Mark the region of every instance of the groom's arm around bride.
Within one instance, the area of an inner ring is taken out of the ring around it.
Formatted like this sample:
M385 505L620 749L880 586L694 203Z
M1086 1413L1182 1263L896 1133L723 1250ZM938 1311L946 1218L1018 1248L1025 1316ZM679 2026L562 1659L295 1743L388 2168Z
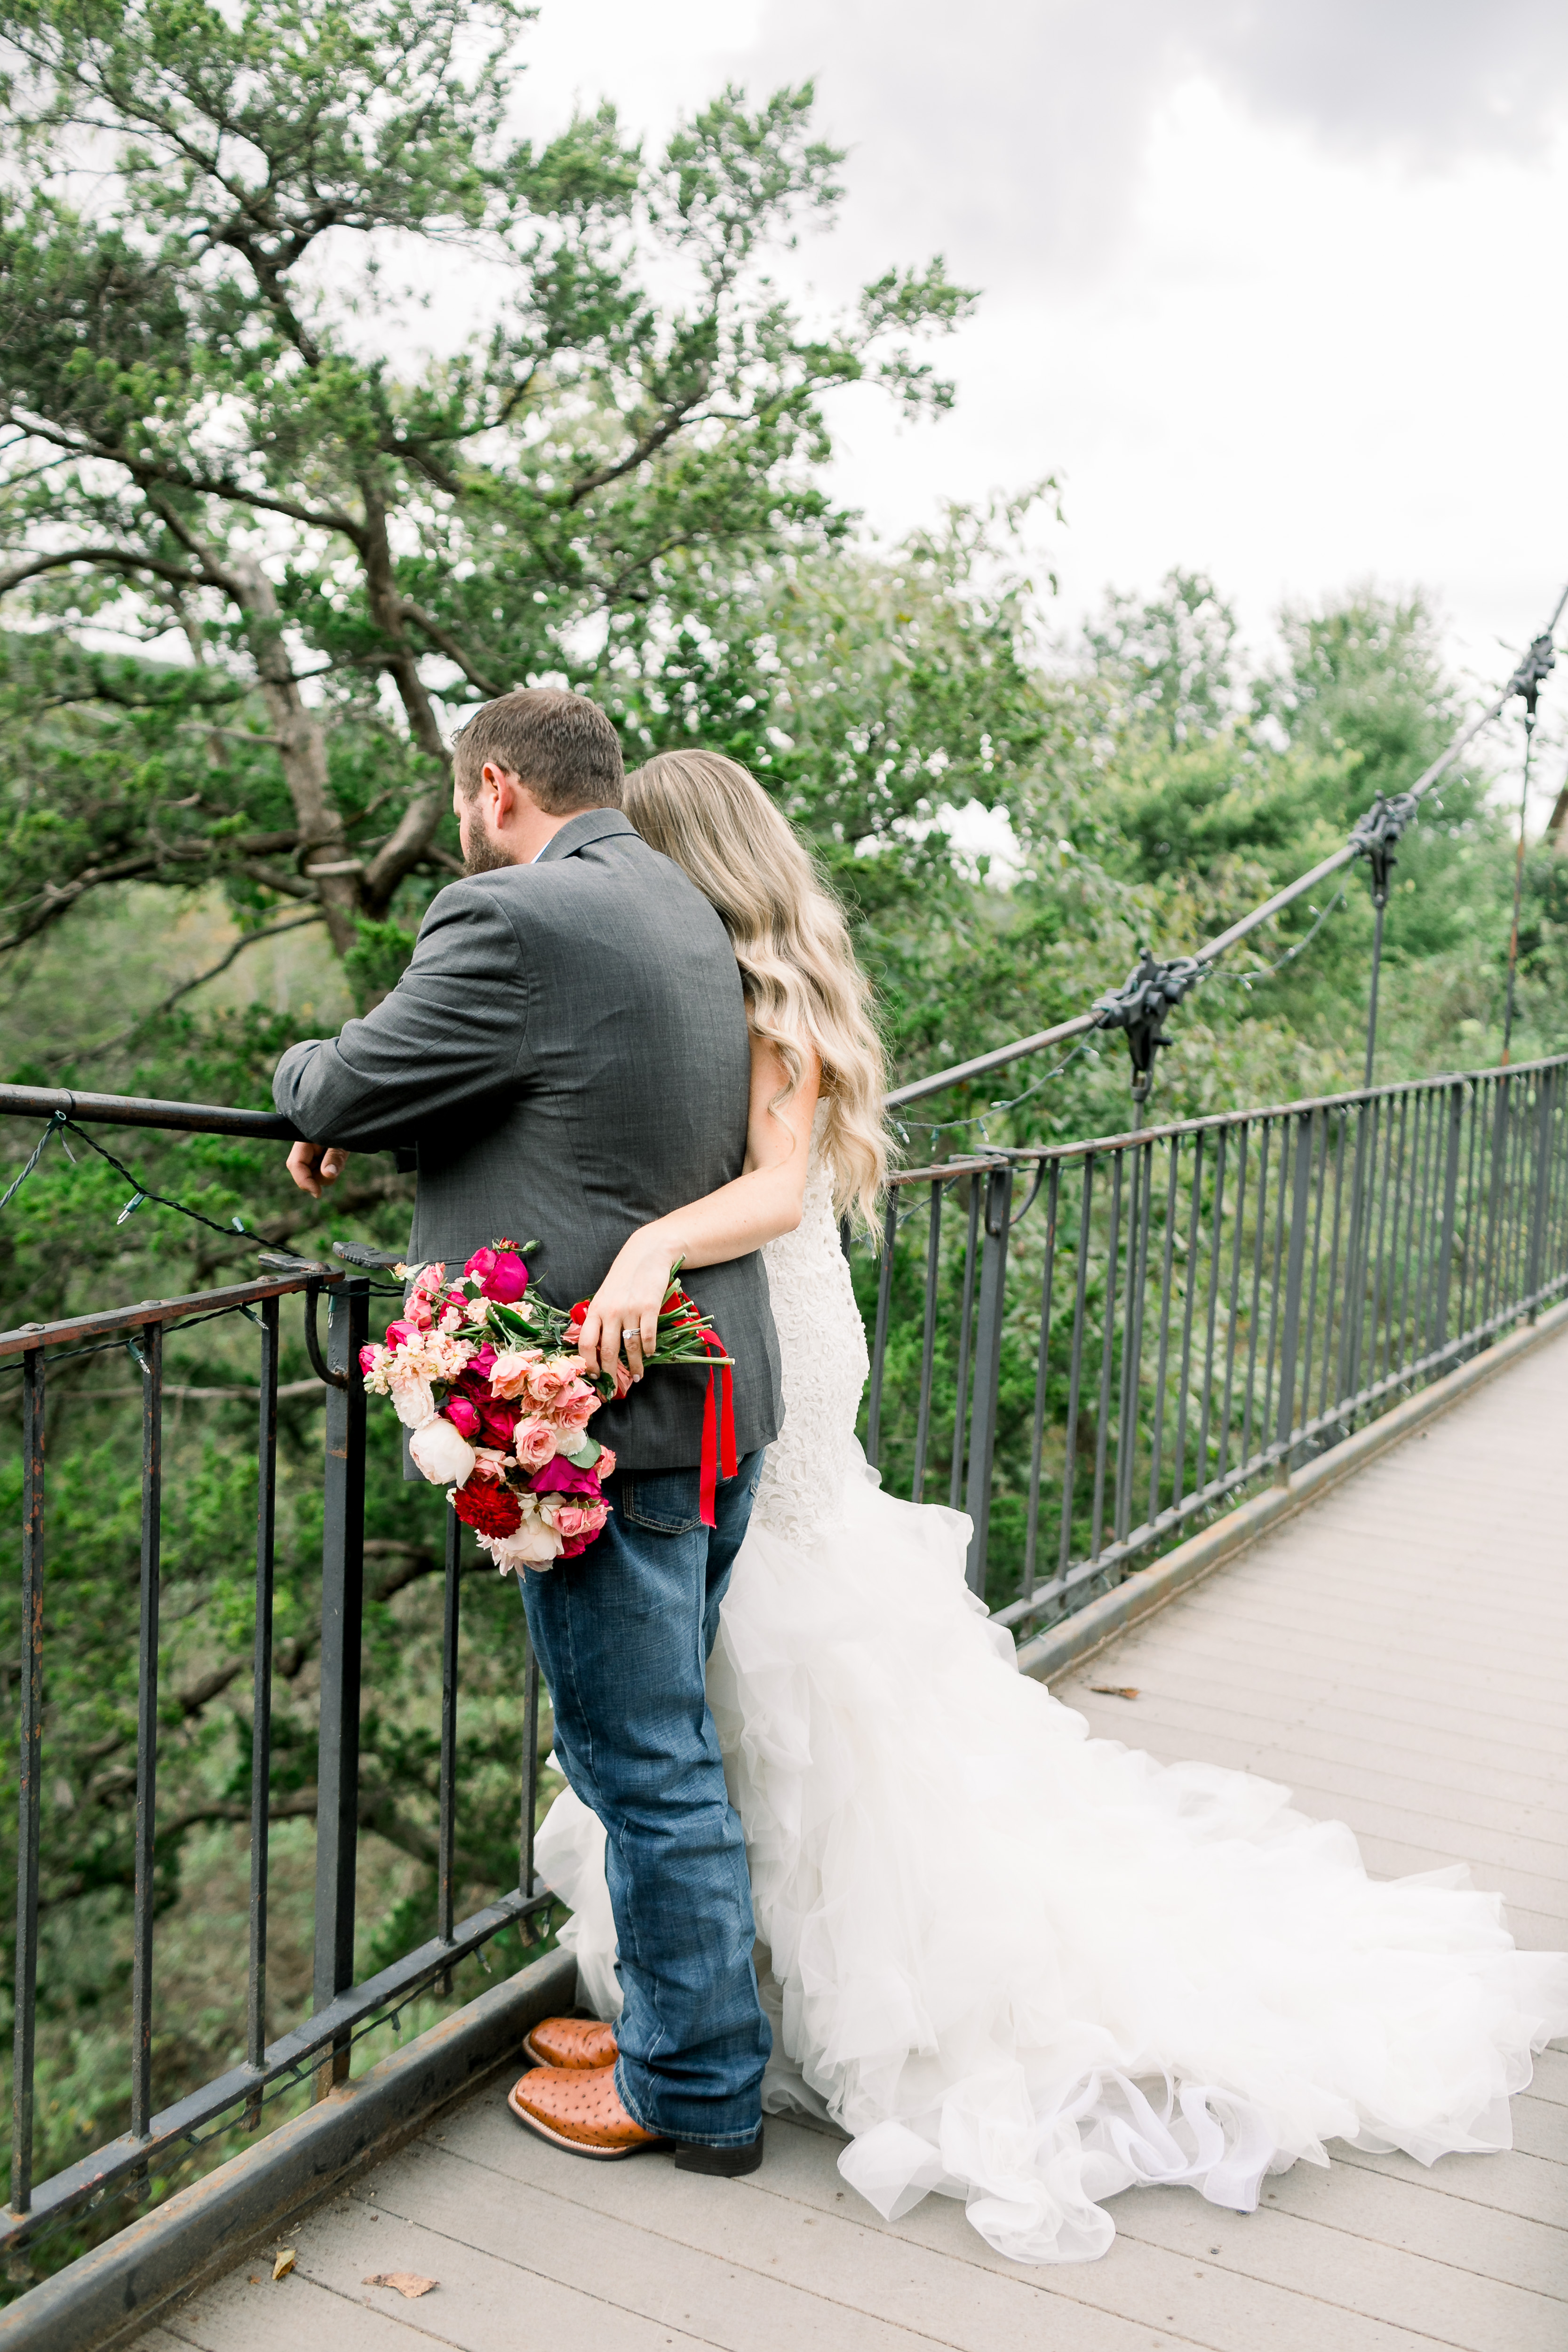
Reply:
M379 1149L413 1139L419 1167L410 1260L458 1264L497 1236L530 1243L530 1276L558 1305L593 1295L630 1232L739 1177L745 1154L751 1056L740 975L723 923L682 873L646 845L621 812L622 764L614 728L585 698L532 689L485 706L457 740L454 797L468 873L434 899L400 984L368 1016L286 1054L273 1082L276 1105L312 1143L290 1157L312 1190L321 1147ZM756 1255L701 1270L688 1285L731 1354L741 1476L721 1487L717 1529L701 1527L697 1498L707 1375L664 1366L595 1419L617 1459L609 1526L580 1559L523 1578L531 1630L554 1702L557 1752L577 1792L605 1821L626 1999L612 2098L642 2145L647 2132L718 2151L747 2148L760 2127L759 2086L769 2035L756 2001L745 1860L702 1690L702 1666L764 1448L779 1428L778 1357L762 1261Z

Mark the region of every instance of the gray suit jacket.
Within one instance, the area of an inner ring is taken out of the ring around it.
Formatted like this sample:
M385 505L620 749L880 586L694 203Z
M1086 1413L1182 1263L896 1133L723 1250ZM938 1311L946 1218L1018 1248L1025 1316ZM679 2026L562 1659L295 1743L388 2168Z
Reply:
M646 845L621 812L604 808L571 818L535 861L455 881L431 902L410 965L388 998L333 1040L303 1041L286 1053L273 1079L276 1107L311 1139L373 1150L415 1142L419 1173L409 1256L457 1265L496 1237L539 1242L529 1274L562 1307L592 1294L632 1229L736 1177L743 1169L749 1096L749 1041L738 966L720 917L679 869ZM737 1443L742 1455L772 1441L782 1421L778 1350L760 1254L692 1274L688 1286L732 1354ZM596 1412L592 1430L631 1469L691 1466L700 1460L706 1373L668 1366L652 1370L626 1401Z

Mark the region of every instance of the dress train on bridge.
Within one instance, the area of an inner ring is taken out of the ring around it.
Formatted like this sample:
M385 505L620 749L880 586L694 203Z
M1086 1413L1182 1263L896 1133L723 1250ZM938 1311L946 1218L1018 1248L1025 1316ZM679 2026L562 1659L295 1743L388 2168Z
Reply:
M827 2117L853 2137L838 2161L846 2179L889 2219L932 2189L965 2199L970 2221L997 2252L1026 2263L1088 2260L1106 2252L1115 2230L1101 2200L1135 2183L1189 2183L1219 2206L1252 2210L1266 2173L1326 2158L1331 2139L1418 2158L1510 2147L1509 2097L1531 2080L1531 2050L1568 2027L1568 1958L1516 1951L1497 1897L1472 1890L1462 1865L1388 1883L1369 1879L1350 1830L1293 1811L1281 1786L1196 1762L1171 1767L1089 1732L1084 1720L1016 1670L1012 1644L964 1586L965 1518L884 1496L850 1435L865 1351L825 1192L814 1181L801 1234L769 1250L789 1413L727 1595L708 1681L732 1796L745 1828L759 1937L759 1976L775 2034L763 2105ZM541 1872L574 1911L561 1941L576 1948L584 1999L606 2018L620 2008L601 1825L568 1790L555 1802L537 1842Z

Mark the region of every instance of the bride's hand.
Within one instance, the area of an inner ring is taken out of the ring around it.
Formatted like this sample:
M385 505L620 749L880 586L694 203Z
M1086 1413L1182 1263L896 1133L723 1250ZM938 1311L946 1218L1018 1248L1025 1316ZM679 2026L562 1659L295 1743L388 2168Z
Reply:
M627 1239L590 1303L576 1347L589 1370L614 1370L622 1354L634 1380L641 1379L646 1360L656 1351L659 1311L669 1285L672 1264L679 1252L665 1226L656 1223L638 1229Z

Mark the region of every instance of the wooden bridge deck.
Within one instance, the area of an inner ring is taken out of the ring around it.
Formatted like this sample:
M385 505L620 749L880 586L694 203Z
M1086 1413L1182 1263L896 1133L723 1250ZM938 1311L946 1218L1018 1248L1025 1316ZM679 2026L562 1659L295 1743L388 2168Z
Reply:
M663 2352L663 2347L724 2347L734 2352L901 2352L932 2345L987 2352L1120 2352L1195 2346L1215 2352L1558 2352L1568 2340L1568 2049L1553 2050L1514 2109L1516 2152L1438 2164L1346 2155L1327 2171L1303 2165L1273 2182L1258 2214L1237 2217L1184 2190L1131 2190L1112 2202L1120 2235L1100 2263L1026 2270L991 2254L954 2203L933 2196L900 2224L885 2226L840 2180L829 2136L770 2120L765 2166L750 2182L722 2185L678 2174L659 2158L604 2168L558 2157L513 2126L494 2089L442 2117L426 2136L296 2226L296 2271L276 2285L261 2259L168 2315L142 2344L216 2352L416 2352L422 2342L493 2352ZM1521 1943L1568 1946L1568 1729L1563 1668L1568 1608L1568 1337L1528 1359L1059 1686L1098 1729L1154 1750L1253 1769L1292 1785L1301 1809L1350 1822L1374 1872L1394 1874L1463 1859L1479 1884L1502 1890ZM365 2281L396 2270L439 2282L418 2301ZM1096 1695L1095 1685L1135 1686L1136 1699Z

